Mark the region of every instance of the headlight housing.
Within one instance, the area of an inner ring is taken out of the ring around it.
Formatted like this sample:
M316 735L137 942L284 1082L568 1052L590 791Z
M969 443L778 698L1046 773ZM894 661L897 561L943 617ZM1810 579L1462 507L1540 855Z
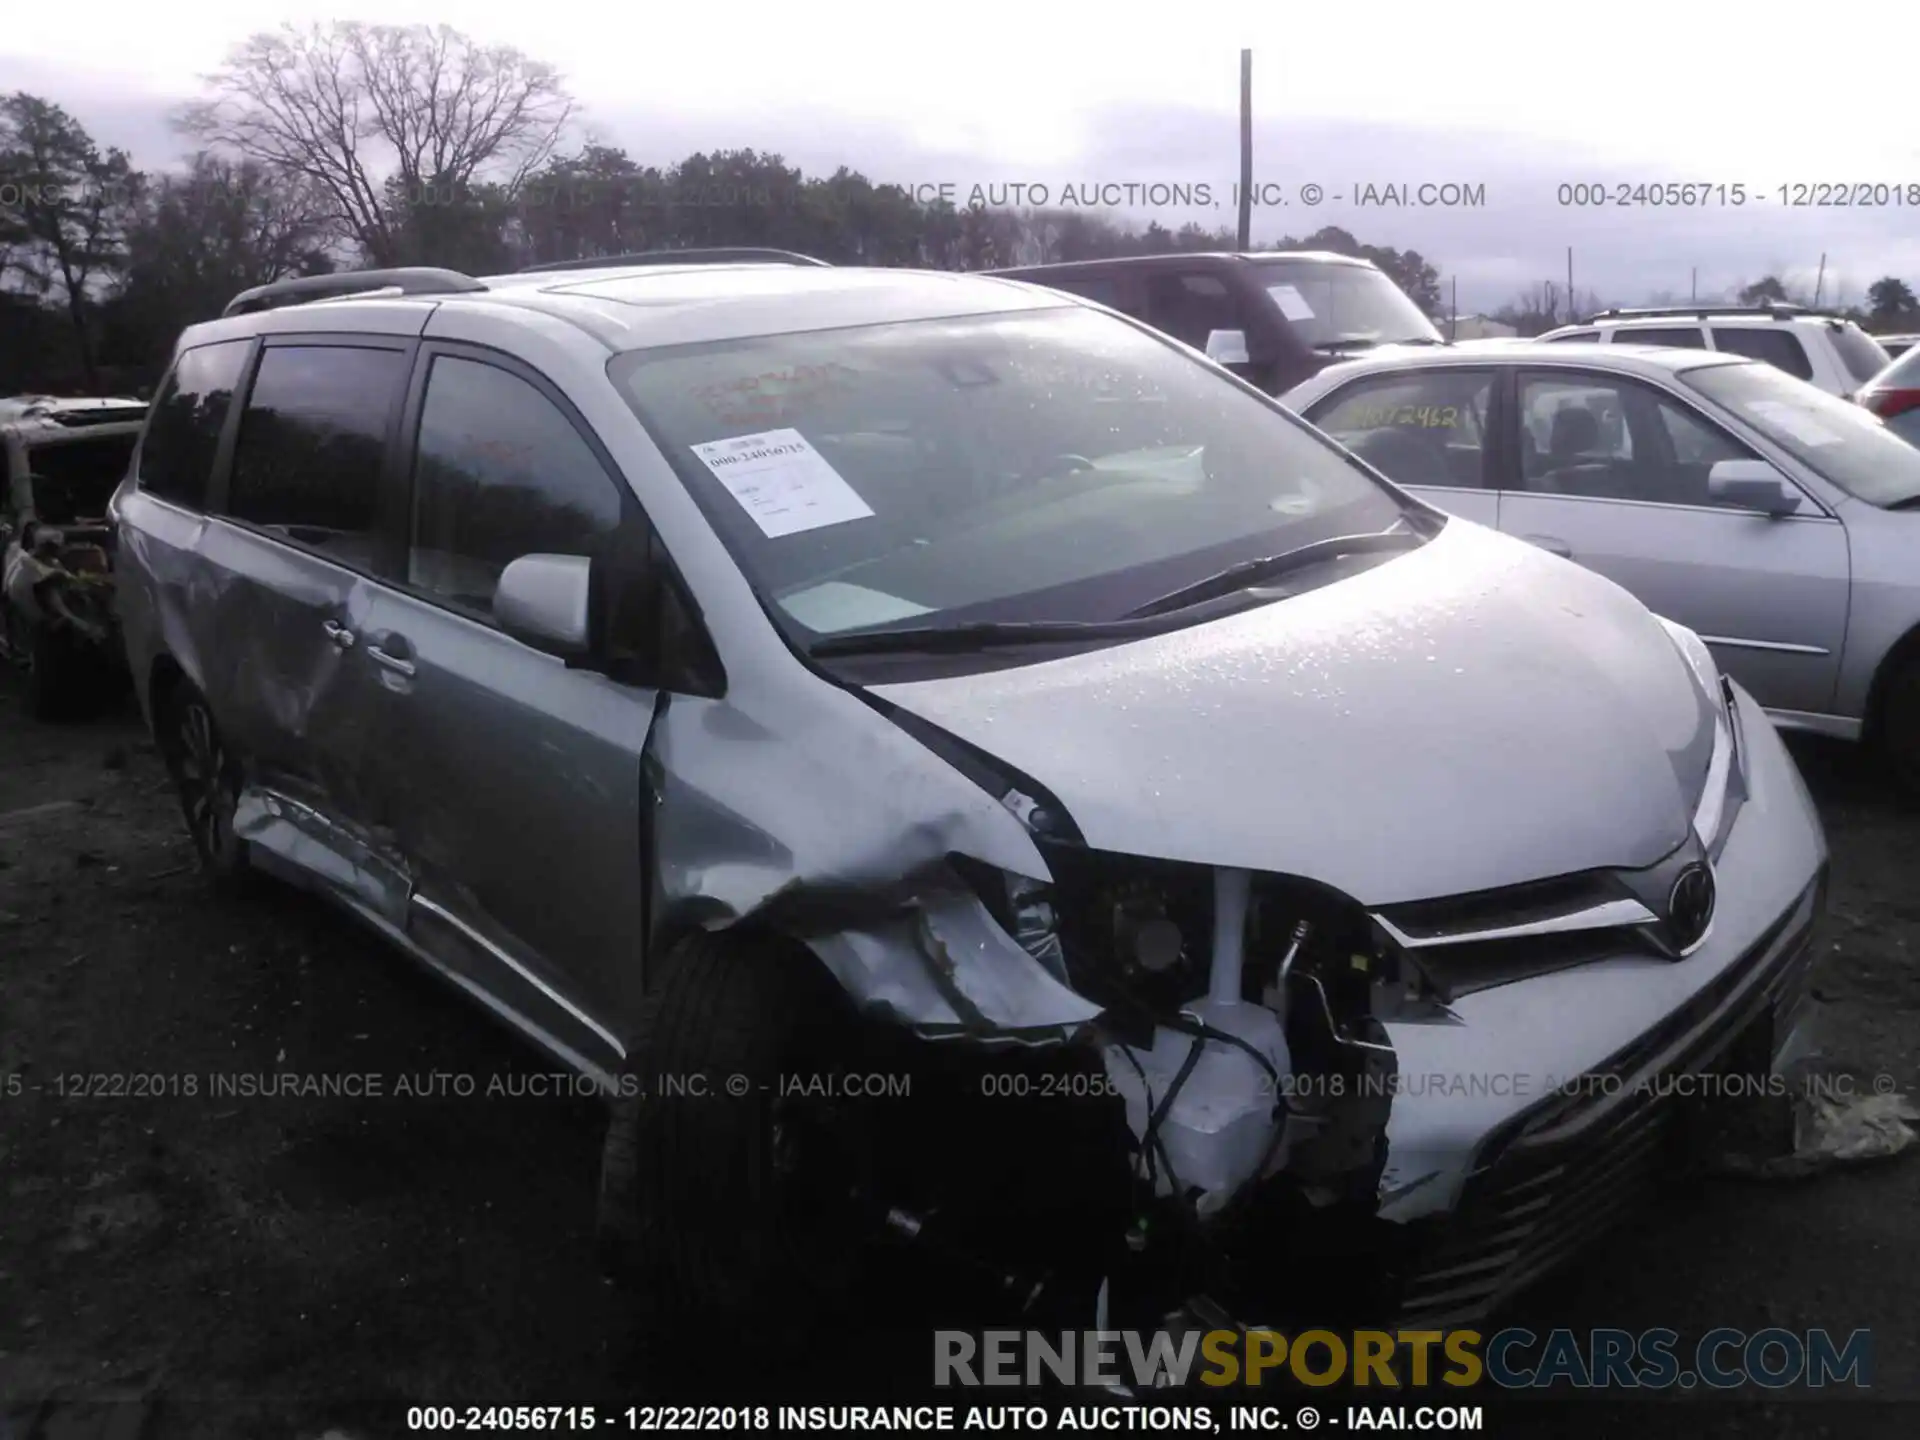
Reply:
M1711 855L1717 855L1744 793L1738 726L1732 691L1705 642L1692 630L1668 619L1656 616L1694 675L1698 687L1711 706L1714 719L1713 745L1708 767L1693 817L1693 829Z

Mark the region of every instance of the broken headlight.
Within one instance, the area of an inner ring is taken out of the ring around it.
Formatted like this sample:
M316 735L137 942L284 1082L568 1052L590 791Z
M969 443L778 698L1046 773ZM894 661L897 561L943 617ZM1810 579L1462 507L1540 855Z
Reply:
M1713 745L1701 791L1696 799L1692 823L1701 844L1716 854L1744 795L1738 729L1731 690L1705 642L1693 630L1662 617L1656 616L1694 675L1699 691L1712 708L1714 723Z

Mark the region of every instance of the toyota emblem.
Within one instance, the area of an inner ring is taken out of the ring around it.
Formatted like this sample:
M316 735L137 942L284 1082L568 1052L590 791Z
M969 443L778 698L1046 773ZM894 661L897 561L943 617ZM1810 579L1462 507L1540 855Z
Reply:
M1713 917L1716 898L1715 881L1707 864L1695 862L1687 865L1676 878L1669 897L1667 923L1674 943L1682 953L1697 945L1705 935Z

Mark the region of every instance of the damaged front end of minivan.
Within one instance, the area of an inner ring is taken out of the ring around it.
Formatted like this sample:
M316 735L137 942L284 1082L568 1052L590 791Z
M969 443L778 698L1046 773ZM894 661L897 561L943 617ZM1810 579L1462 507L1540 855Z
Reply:
M1064 807L1037 783L901 711L882 729L919 754L919 778L898 770L899 785L924 787L925 745L967 779L998 822L965 805L932 822L922 809L873 851L831 850L795 794L793 833L743 838L737 809L713 789L697 709L670 702L650 741L659 912L667 927L748 928L790 936L816 955L858 1012L858 1038L839 1042L833 1066L906 1079L884 1101L837 1107L839 1121L860 1126L858 1196L879 1239L969 1267L1024 1304L1094 1302L1112 1323L1252 1316L1271 1324L1277 1302L1325 1315L1387 1293L1396 1228L1376 1219L1396 1065L1383 1020L1445 1016L1436 991L1358 903L1309 878L1101 851L1088 845Z

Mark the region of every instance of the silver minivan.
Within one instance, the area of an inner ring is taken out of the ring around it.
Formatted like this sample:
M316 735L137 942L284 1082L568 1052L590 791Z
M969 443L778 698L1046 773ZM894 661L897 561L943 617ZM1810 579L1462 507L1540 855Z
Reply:
M368 272L363 294L314 300L309 281L272 286L185 333L117 505L128 660L205 866L224 885L264 871L324 893L609 1094L599 1223L608 1258L670 1325L778 1308L816 1321L902 1251L972 1256L1016 1293L1151 1326L1186 1301L1252 1317L1392 1258L1391 1302L1409 1322L1482 1315L1628 1211L1681 1119L1660 1076L1768 1066L1793 1035L1827 860L1810 798L1763 714L1696 638L1597 575L1410 497L1254 389L1148 328L1052 290L980 276L771 264L656 265L475 279L443 271Z

